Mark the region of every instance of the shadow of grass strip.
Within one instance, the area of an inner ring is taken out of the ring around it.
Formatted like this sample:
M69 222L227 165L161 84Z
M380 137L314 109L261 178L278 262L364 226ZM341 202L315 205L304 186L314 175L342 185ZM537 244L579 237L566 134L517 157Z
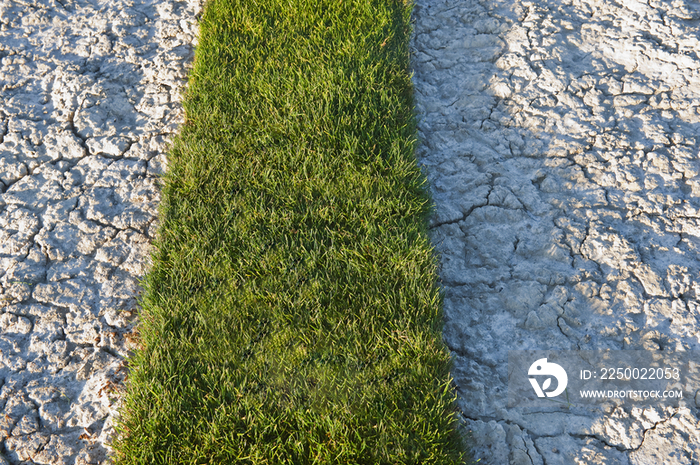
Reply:
M115 448L118 463L320 464L333 463L460 463L462 449L449 376L449 353L443 345L440 296L436 281L436 260L427 237L426 219L430 206L424 179L415 163L411 81L407 70L410 7L392 0L211 0L206 7L185 103L186 122L171 150L153 266L146 280L140 330L142 347L131 360L132 370Z

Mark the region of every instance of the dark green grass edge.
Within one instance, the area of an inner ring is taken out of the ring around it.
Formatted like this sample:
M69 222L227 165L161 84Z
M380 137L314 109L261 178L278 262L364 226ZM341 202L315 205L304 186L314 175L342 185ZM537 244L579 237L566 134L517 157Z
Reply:
M145 280L139 328L140 348L130 359L130 374L113 445L117 464L174 463L326 464L462 463L464 459L447 350L442 341L441 293L437 284L436 257L426 231L431 206L425 180L414 159L415 127L409 66L410 5L395 1L359 0L209 0L200 25L200 38L185 100L186 123L171 147L152 267Z

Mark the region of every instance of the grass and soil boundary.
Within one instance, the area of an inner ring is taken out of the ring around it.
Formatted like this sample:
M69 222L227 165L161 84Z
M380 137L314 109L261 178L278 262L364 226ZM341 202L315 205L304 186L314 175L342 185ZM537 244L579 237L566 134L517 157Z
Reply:
M463 451L449 374L449 353L442 341L442 317L435 256L426 232L430 200L414 155L415 132L409 62L410 6L396 0L210 0L206 6L185 102L186 121L170 152L152 268L146 278L140 329L142 347L131 360L131 372L115 449L117 463L318 464L457 464Z

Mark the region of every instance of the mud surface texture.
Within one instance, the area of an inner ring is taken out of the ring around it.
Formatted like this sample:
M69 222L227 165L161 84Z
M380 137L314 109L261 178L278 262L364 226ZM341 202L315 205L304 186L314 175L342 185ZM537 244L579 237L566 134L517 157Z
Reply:
M130 347L139 289L156 225L154 219L159 198L157 180L164 167L167 141L182 120L181 93L192 54L199 3L164 0L40 0L34 1L0 0L0 463L89 464L106 462L120 386L126 374L124 360Z
M414 15L413 66L419 117L420 159L429 178L437 209L430 229L441 256L441 276L446 294L446 339L455 359L454 373L465 422L473 434L475 456L488 464L568 465L573 464L696 464L700 462L700 417L695 399L684 399L682 407L633 408L629 403L598 409L532 410L506 407L508 349L627 349L700 350L700 198L700 57L700 4L687 0L541 0L530 2L519 0L418 0Z

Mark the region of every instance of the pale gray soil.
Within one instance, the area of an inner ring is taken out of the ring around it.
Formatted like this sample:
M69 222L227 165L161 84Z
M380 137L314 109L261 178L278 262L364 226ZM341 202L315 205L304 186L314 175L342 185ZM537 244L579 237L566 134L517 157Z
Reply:
M532 411L506 407L508 349L637 349L700 350L700 56L700 6L697 1L581 0L417 0L413 60L421 142L420 154L437 206L430 231L441 256L441 277L446 293L446 339L455 359L454 374L466 427L472 430L475 456L487 464L700 464L700 417L695 399L684 399L681 408L633 408L630 403L608 409Z
M164 0L0 0L0 463L72 464L103 463L108 452L120 385L126 374L124 359L129 351L139 289L156 225L154 220L159 200L157 178L164 168L166 143L182 121L181 92L193 51L199 2Z
M682 407L534 412L505 406L508 349L699 349L700 223L699 131L700 75L699 4L688 1L475 1L450 2L419 0L415 10L414 66L421 142L420 154L437 206L431 232L441 255L441 276L446 292L446 339L455 357L455 377L465 424L472 430L475 456L488 464L691 464L700 462L699 414L695 399L686 399ZM26 462L60 464L104 463L108 450L139 289L138 280L144 275L158 201L157 176L164 168L166 142L182 120L181 92L192 55L199 2L46 0L29 2L0 0L0 464Z

